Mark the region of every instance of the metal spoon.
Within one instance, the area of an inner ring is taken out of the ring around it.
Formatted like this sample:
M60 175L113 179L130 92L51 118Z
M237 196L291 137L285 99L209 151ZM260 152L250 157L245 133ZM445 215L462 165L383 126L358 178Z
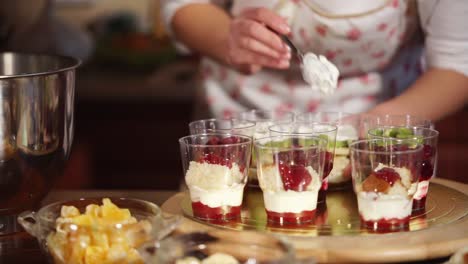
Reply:
M294 44L290 39L290 38L285 35L279 34L278 35L288 46L291 50L291 52L295 54L299 59L301 64L302 64L304 55L302 51L294 45Z
M267 27L267 28L280 37L285 44L290 48L292 53L297 56L302 65L304 54L300 49L296 47L294 43L290 40L290 38L286 35L281 34L272 28L268 26Z

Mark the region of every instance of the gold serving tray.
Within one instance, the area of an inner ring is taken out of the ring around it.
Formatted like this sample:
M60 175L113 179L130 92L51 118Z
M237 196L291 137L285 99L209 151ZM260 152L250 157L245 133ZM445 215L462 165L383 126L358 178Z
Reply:
M291 242L300 258L305 257L312 257L322 263L334 263L357 262L364 263L418 261L449 256L462 247L468 245L468 185L442 179L433 179L429 187L429 193L426 204L426 212L413 216L410 221L409 230L389 233L372 233L361 227L357 207L357 200L352 190L344 191L328 192L325 204L318 206L316 220L312 223L301 226L274 226L267 221L266 215L263 204L263 197L260 190L250 188L246 189L240 221L211 223L193 217L190 198L187 193L178 193L164 203L162 209L169 213L185 215L184 220L178 228L178 232L188 232L217 229L242 231L246 230L263 232L283 236ZM243 232L236 232L241 236Z
M182 200L181 207L185 216L193 220L209 225L217 227L238 230L261 231L266 232L281 233L296 236L306 236L310 237L323 236L360 235L375 233L363 228L361 228L356 197L352 190L336 191L331 191L327 193L326 203L319 203L317 208L315 220L313 222L297 226L291 225L279 226L268 221L263 203L263 196L261 190L258 188L247 187L245 192L243 206L240 219L228 221L221 221L212 222L199 219L193 216L190 198L186 194ZM410 220L409 229L401 232L410 232L452 223L464 217L468 214L468 196L451 188L432 182L426 204L426 211L413 214Z

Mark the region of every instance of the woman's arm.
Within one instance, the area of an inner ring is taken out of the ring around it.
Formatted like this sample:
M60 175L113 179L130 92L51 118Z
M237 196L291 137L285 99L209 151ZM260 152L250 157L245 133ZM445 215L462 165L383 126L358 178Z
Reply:
M377 113L395 113L399 114L406 113L425 116L434 120L438 120L462 108L468 101L468 30L466 30L466 17L468 13L468 1L464 0L419 0L418 4L421 24L425 34L425 57L429 69L415 83L399 96L376 107L370 112Z
M223 10L215 5L207 3L192 3L181 7L174 15L170 24L177 40L183 43L192 50L221 62L232 66L236 68L241 68L244 66L253 66L257 65L256 70L263 66L267 67L283 69L289 67L290 54L286 46L276 34L269 30L266 25L283 34L289 34L289 28L285 20L268 9L262 8L255 8L246 10L238 17L232 18Z
M226 42L231 19L225 11L218 7L212 4L197 4L189 4L179 9L174 15L171 23L172 29L177 40L181 42L194 51L213 58L219 61L224 61L227 47Z
M379 105L370 112L382 114L386 113L399 114L411 114L425 117L435 121L439 120L448 115L461 109L468 101L468 77L456 71L437 68L432 68L426 72L407 90L399 96Z

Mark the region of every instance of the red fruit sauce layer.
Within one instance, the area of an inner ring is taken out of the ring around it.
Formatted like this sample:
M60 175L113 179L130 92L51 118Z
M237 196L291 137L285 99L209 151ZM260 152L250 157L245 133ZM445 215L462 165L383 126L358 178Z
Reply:
M412 211L415 212L413 211L418 211L425 210L426 198L426 196L423 197L419 200L413 199Z
M299 213L291 213L287 212L283 213L274 212L266 210L268 221L284 224L298 224L311 222L314 219L316 210L308 211L303 211Z
M192 202L192 208L194 216L201 219L218 220L223 220L234 219L240 217L241 211L241 206L222 206L213 208L206 205L200 202Z
M391 219L379 219L378 221L372 220L367 221L363 219L362 215L360 215L361 221L361 226L367 229L376 231L380 230L384 231L401 230L405 230L409 228L409 226L410 216L406 217L402 219L393 218Z

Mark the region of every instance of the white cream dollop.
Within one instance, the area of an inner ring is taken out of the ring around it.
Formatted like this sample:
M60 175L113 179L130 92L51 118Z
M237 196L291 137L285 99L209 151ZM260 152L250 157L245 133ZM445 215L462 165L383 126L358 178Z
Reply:
M318 90L323 94L327 95L332 93L336 90L338 81L339 71L336 66L332 63L325 57L321 55L318 56L312 53L308 52L303 56L303 62L301 66L302 72L303 77L305 82L309 84L313 89Z

